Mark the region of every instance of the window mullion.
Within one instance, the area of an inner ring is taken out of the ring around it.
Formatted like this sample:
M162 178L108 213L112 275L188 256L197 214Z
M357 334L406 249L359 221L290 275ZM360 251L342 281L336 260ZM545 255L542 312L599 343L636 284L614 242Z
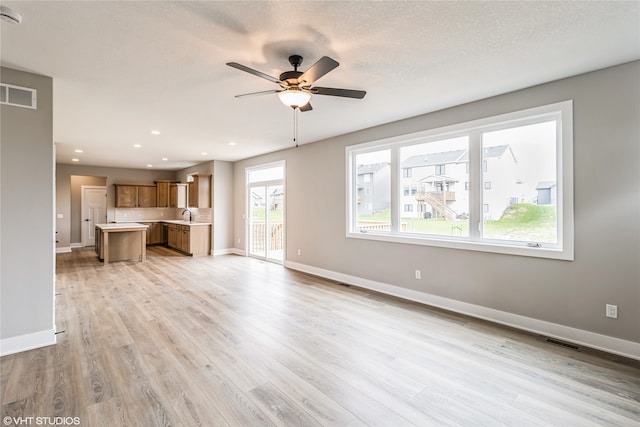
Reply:
M391 204L390 208L391 224L391 233L394 234L398 233L400 226L400 205L402 201L401 198L402 192L399 186L401 185L401 181L399 174L401 173L401 169L399 166L399 149L397 146L390 149L390 183L391 187L390 192L390 196Z
M482 237L482 208L483 204L482 197L482 149L481 132L474 131L469 134L469 207L470 211L469 226L469 238L473 241L479 241Z

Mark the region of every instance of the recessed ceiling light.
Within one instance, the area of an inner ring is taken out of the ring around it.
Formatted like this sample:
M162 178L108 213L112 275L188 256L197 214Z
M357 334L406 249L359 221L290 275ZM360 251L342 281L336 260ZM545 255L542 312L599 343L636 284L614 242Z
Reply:
M142 147L141 144L134 144L133 147L136 148L140 148Z
M234 146L238 144L235 142L229 142L228 145L230 146Z
M154 167L152 166L154 165L150 164L145 165L149 168Z
M83 150L81 149L75 149L74 152L79 153L83 153Z
M78 162L81 161L77 158L70 159L74 162Z
M166 157L163 157L162 160L163 161L167 161L170 160Z
M207 152L202 152L201 155L207 155Z
M160 133L160 131L158 130L153 130L152 129L151 134L155 135L159 135Z

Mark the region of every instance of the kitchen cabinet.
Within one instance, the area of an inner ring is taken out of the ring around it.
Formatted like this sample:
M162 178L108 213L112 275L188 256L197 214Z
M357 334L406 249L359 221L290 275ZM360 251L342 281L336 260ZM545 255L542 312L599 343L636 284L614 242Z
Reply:
M116 202L115 207L137 207L137 197L138 193L137 190L137 186L133 185L125 185L115 184L116 193Z
M138 194L138 207L156 207L157 203L157 190L156 186L151 186L143 185L141 186L137 186Z
M189 187L189 191L188 206L196 208L211 208L211 175L192 175L193 181L188 183Z
M146 236L147 226L139 223L130 223L124 224L108 223L108 224L95 224L95 250L99 259L104 261L104 265L114 261L129 260L146 261Z
M190 238L191 231L189 226L181 226L181 239L179 239L180 243L180 250L187 253L191 253Z
M116 202L115 207L133 208L136 207L156 207L156 186L146 185L131 185L115 184L116 192Z
M156 245L164 243L163 228L163 224L159 222L144 222L141 224L148 225L146 236L146 245Z
M171 181L155 181L157 187L156 196L156 207L169 207L169 191Z
M167 246L171 247L172 248L178 248L178 225L174 224L168 224L167 227Z
M168 233L167 240L167 244L169 247L190 255L196 256L203 255L209 255L211 251L211 225L191 225L173 224L169 223L167 226Z
M169 189L169 207L178 208L187 208L187 198L188 188L187 184L174 183L176 184L170 184Z

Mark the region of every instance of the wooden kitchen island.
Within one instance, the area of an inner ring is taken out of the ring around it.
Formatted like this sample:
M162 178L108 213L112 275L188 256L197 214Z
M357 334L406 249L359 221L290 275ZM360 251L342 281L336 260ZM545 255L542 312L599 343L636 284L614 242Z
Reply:
M135 260L142 262L146 260L146 239L147 225L136 223L108 223L108 224L95 224L95 250L99 259L104 261L105 265L112 261Z

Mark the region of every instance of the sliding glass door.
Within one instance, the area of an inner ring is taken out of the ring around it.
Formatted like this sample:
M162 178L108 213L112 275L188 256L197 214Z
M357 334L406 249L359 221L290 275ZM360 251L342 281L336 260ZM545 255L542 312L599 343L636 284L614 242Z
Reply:
M283 263L285 246L284 231L284 211L285 194L284 179L284 164L255 169L250 169L247 174L248 182L248 228L247 233L248 237L249 255L279 263Z

